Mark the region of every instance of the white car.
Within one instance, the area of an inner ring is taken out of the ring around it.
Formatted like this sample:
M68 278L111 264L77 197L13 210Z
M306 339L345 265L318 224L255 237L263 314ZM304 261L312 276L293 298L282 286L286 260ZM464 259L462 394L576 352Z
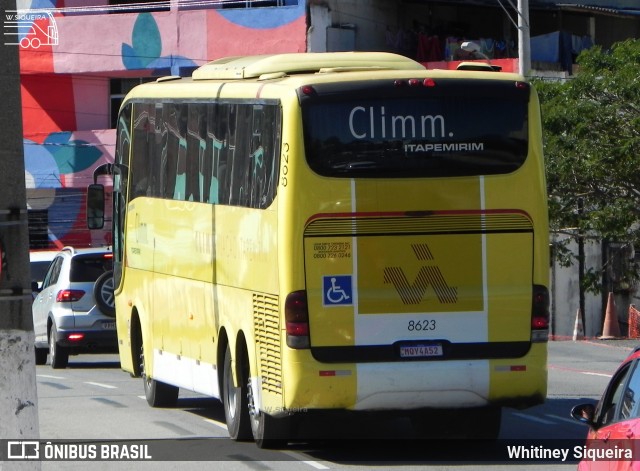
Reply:
M52 368L66 368L70 354L101 352L117 352L117 338L115 326L115 314L113 294L112 253L110 248L98 248L76 249L65 247L62 251L58 252L49 266L40 291L37 295L32 306L35 340L36 364L41 365L46 363L48 353Z
M50 265L57 253L57 251L47 250L34 250L30 252L30 269L33 297L35 300L36 295L42 288L42 284L48 269Z

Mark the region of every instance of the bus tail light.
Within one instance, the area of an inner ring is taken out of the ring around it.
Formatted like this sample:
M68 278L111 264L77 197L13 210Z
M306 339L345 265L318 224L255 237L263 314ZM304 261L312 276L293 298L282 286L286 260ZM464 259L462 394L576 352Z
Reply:
M58 292L56 296L56 302L73 302L78 301L84 296L85 292L81 290L76 290L66 289Z
M407 79L398 79L394 80L394 87L399 88L406 86L414 87L418 87L423 86L421 87L431 88L436 86L436 82L433 78L427 77L429 78L420 79L414 78L406 80Z
M306 291L302 291L290 292L285 301L286 342L290 348L299 349L310 348L308 307L307 302Z
M532 333L532 342L544 342L548 341L549 317L550 317L549 310L549 293L547 287L540 285L534 285L533 288L532 311L531 323Z

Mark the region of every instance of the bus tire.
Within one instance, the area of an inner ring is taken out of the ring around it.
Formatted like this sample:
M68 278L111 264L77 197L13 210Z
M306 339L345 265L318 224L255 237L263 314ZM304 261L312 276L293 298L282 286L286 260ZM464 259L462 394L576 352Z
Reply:
M225 352L223 371L223 385L222 396L227 427L230 438L237 441L246 441L252 439L251 428L249 421L249 415L247 391L248 374L243 370L239 376L240 386L234 386L231 352L228 345Z
M291 417L275 418L263 411L257 409L255 405L253 389L247 378L248 390L248 408L251 426L251 431L256 444L260 449L278 449L286 446L291 433L293 420Z
M283 448L287 445L291 428L291 420L289 417L279 418L275 418L261 411L256 411L251 415L252 432L257 446L262 449L279 449Z
M149 377L146 372L144 360L144 346L142 345L140 349L140 363L141 375L143 380L145 396L148 404L152 407L171 407L176 404L179 392L179 388L156 380Z

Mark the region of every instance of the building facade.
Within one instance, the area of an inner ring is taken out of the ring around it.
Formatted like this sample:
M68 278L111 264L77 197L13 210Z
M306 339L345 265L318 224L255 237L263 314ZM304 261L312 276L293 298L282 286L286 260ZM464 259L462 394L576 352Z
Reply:
M87 185L93 182L93 169L100 164L113 161L115 139L114 124L122 97L136 84L165 75L189 76L196 67L220 57L283 52L368 51L391 51L411 57L432 68L455 67L459 60L468 59L460 49L461 41L472 40L480 45L484 54L507 71L518 70L518 14L511 1L499 0L169 0L17 0L17 11L5 14L5 44L16 44L20 51L24 147L31 248L59 248L66 245L79 247L111 243L109 231L91 232L86 229L84 204ZM529 0L532 74L566 77L573 73L575 57L584 49L596 44L605 48L624 39L640 37L640 7L636 0ZM570 333L575 313L575 296L554 300L556 310L569 314L554 319L556 332ZM552 274L558 292L564 292L576 283L572 273L559 268Z

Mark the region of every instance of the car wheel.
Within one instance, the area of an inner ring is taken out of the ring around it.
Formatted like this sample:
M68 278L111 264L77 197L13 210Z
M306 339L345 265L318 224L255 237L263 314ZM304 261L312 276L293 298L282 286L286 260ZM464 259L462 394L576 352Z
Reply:
M46 348L37 348L36 346L35 351L35 361L36 365L45 365L47 360L48 353L48 349Z
M113 271L110 270L102 274L96 281L94 285L94 296L96 304L102 313L108 316L115 317L114 279L113 276Z
M68 363L69 354L67 348L61 346L57 344L57 334L56 330L55 325L52 325L49 336L49 354L51 367L54 369L63 369L67 367Z
M240 386L234 386L231 352L228 345L225 354L223 370L223 388L222 395L226 422L230 438L239 441L252 439L252 432L249 420L249 414L247 390L246 382L244 377L239 378ZM241 376L245 376L244 371Z
M146 370L144 356L144 345L142 345L140 349L140 368L144 386L145 397L149 405L153 407L170 407L176 404L179 393L179 388L153 379L147 375Z

